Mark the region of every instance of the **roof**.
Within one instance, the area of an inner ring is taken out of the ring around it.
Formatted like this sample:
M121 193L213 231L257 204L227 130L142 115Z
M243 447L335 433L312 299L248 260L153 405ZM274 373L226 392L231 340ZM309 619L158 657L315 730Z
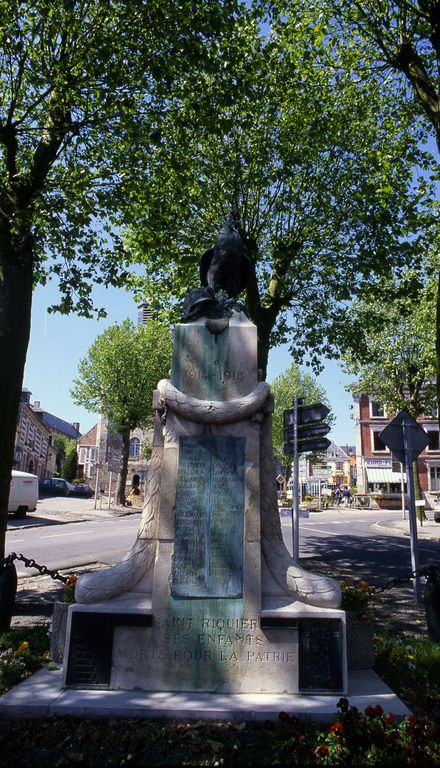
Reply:
M52 432L57 432L71 439L77 439L78 435L77 431L73 425L54 415L42 410L34 410L35 413L48 428Z
M97 442L97 424L86 433L80 438L79 445L83 446L87 445L96 446Z
M344 458L348 459L347 453L337 444L332 440L325 452L326 457L328 457L330 461L332 458Z

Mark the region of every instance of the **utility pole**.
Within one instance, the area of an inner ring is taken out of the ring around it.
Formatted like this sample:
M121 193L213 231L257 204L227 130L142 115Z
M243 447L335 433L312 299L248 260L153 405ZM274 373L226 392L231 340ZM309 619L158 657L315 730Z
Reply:
M298 447L298 397L294 396L293 423L293 450L292 473L293 477L292 490L292 556L295 562L298 562L299 556L299 493L298 482L299 470Z
M413 462L417 460L418 455L426 448L429 442L428 435L412 416L403 408L397 415L379 434L380 439L388 447L398 461L405 465L407 488L410 538L411 566L413 572L417 573L419 569L417 526L413 469ZM420 576L413 576L413 586L416 602L421 602L421 591Z
M323 437L331 428L321 421L331 412L326 406L320 403L311 405L303 405L304 399L295 396L293 409L285 410L283 414L284 428L284 455L292 455L292 556L296 563L299 558L299 453L305 453L320 450L326 450L330 444L329 440Z

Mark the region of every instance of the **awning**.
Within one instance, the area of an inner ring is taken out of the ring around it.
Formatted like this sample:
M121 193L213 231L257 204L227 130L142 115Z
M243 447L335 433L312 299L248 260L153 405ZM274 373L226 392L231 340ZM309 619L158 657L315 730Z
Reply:
M374 483L401 483L401 472L393 472L391 468L366 467L367 477L369 482Z

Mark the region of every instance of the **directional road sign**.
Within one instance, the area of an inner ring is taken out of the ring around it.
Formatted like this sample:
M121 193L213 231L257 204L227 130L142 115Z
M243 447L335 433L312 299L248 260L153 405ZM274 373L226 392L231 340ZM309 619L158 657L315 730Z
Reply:
M305 425L300 425L298 432L298 440L304 439L308 437L316 437L326 435L330 430L330 425L323 423L314 424L312 423ZM286 440L294 439L294 429L293 425L289 425L284 428L284 436Z
M302 442L299 438L297 448L298 453L312 452L319 451L325 451L331 445L331 441L327 438L315 439L307 439ZM285 455L294 455L294 443L284 443L284 451Z
M297 424L299 425L314 422L322 421L330 412L329 408L322 404L318 403L318 404L298 406L297 413ZM293 425L294 423L294 409L289 409L284 411L284 426Z
M427 446L429 442L429 438L427 434L414 418L403 408L397 415L379 434L380 439L388 447L400 463L405 464L406 458L412 463Z
M297 452L301 453L317 451L324 451L330 446L331 441L322 436L329 432L330 428L328 424L321 422L330 413L329 408L321 403L310 405L301 405L297 406L296 430L297 438ZM294 455L295 449L295 409L284 411L284 425L285 455Z

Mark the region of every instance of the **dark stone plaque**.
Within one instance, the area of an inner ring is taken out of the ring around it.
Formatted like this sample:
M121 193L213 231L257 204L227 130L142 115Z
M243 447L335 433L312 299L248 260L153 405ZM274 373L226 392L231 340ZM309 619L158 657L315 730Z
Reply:
M245 437L203 437L184 437L180 438L176 499L175 533L172 578L172 596L177 597L238 597L242 596L243 570L244 483Z
M343 665L342 642L342 619L304 618L299 618L299 655L298 659L299 673L299 692L343 692Z
M97 688L108 688L110 681L113 634L113 628L108 616L100 614L82 613L74 612L72 618L69 651L66 675L66 685L74 687L86 688L90 687Z
M152 626L152 615L142 614L119 614L82 612L78 611L72 614L70 639L65 682L67 687L84 689L88 688L99 689L108 689L110 684L112 660L113 634L115 626Z

